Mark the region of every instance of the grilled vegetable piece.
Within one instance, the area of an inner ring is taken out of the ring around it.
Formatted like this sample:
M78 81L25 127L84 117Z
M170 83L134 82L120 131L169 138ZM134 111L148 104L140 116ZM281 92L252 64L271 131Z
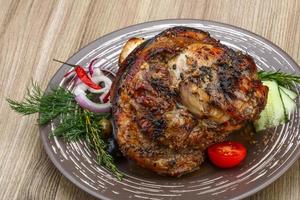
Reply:
M139 38L132 38L128 40L125 44L120 54L119 59L119 65L123 62L128 55L138 46L145 41L143 40L145 39Z

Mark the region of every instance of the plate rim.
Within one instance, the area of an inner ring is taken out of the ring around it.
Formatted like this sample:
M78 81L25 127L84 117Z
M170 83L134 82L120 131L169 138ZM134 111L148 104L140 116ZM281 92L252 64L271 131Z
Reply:
M155 25L162 24L191 23L210 23L215 25L219 25L234 29L250 35L260 39L267 43L275 49L281 54L284 54L290 63L300 69L299 65L295 61L291 56L277 45L268 39L261 36L244 28L238 27L237 26L221 22L210 20L194 19L190 18L182 19L175 19L164 19L144 22L124 27L108 33L103 35L96 39L86 44L79 49L67 59L67 63L68 62L76 61L75 57L84 50L89 50L89 47L94 43L98 41L104 40L108 37L112 37L116 34L120 34L134 27L137 28L140 26L144 26L146 25L151 26L151 24ZM88 187L75 179L69 171L64 169L60 163L56 159L56 157L52 151L51 151L49 143L47 142L48 136L43 131L49 124L45 126L39 126L39 133L45 150L48 156L56 168L68 179L79 188L97 198L100 198L106 200L111 200L111 198L107 197L101 193L96 192L92 190ZM300 144L294 152L294 156L289 158L284 166L276 173L272 177L256 187L253 188L244 193L237 196L231 199L242 199L254 194L263 189L275 181L285 173L300 157ZM58 84L62 79L64 73L60 72L66 72L70 69L61 65L58 69L54 74L48 83L44 94L51 90L51 85ZM40 118L40 113L37 117ZM63 74L60 77L59 74Z

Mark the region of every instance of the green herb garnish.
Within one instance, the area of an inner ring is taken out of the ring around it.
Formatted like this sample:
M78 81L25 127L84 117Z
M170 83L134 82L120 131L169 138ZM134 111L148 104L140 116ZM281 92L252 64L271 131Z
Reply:
M103 138L103 134L101 132L100 125L99 123L93 123L95 118L95 117L94 113L89 112L85 110L84 111L85 123L86 131L88 139L87 138L88 143L96 152L96 159L99 164L102 165L108 169L113 173L114 173L119 180L121 180L123 176L123 175L114 164L113 157L106 152L105 150L107 147L106 143L104 141L101 137L102 136ZM97 122L101 120L97 119Z
M36 84L32 82L32 90L28 88L26 96L22 102L15 101L10 99L6 99L12 109L17 112L24 115L28 115L36 113L40 114L39 124L44 125L57 118L60 122L51 135L63 138L67 141L75 141L82 139L86 141L89 146L95 151L97 163L103 166L114 174L118 180L122 180L123 174L118 169L115 164L112 156L107 151L107 146L104 140L100 120L104 118L106 119L110 117L110 114L98 114L82 109L76 102L72 93L63 88L53 89L49 94L43 95L41 88Z
M280 85L284 87L292 88L294 87L294 83L300 84L300 76L298 75L289 74L282 72L278 70L279 71L260 71L259 70L258 75L260 79L260 80L264 81L269 80L277 82Z
M279 71L259 71L258 76L265 86L269 88L267 103L264 109L260 114L260 118L254 122L255 131L259 131L288 122L290 114L295 110L297 106L295 101L297 97L297 92L291 90L296 89L295 86L300 83L300 76L298 75L289 74Z

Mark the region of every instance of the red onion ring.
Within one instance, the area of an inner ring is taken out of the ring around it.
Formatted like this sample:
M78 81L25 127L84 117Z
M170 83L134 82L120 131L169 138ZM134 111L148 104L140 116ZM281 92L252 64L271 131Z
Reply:
M110 112L111 108L111 106L110 102L104 103L103 104L103 99L105 95L109 92L112 84L112 81L106 76L103 73L99 68L98 68L94 70L93 78L92 76L91 79L96 83L104 82L105 86L99 90L96 90L87 86L87 85L81 82L75 86L74 92L76 102L83 108L84 108L92 112L100 113L105 112ZM97 103L92 101L88 98L87 97L87 91L89 91L92 93L103 93L100 97L100 99L102 103Z
M110 112L111 110L111 106L110 102L109 102L102 104L97 103L93 102L87 98L87 96L83 94L80 94L75 97L76 102L81 106L81 107L86 109L92 112L99 113Z

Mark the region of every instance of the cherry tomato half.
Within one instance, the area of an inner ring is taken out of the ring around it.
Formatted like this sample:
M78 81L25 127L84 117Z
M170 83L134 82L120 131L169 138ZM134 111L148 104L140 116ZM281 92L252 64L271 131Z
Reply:
M230 168L238 165L239 164L245 159L247 152L246 148L241 144L237 142L233 142L232 141L228 142L224 142L215 144L209 147L208 148L208 154L209 158L213 164L221 168Z

